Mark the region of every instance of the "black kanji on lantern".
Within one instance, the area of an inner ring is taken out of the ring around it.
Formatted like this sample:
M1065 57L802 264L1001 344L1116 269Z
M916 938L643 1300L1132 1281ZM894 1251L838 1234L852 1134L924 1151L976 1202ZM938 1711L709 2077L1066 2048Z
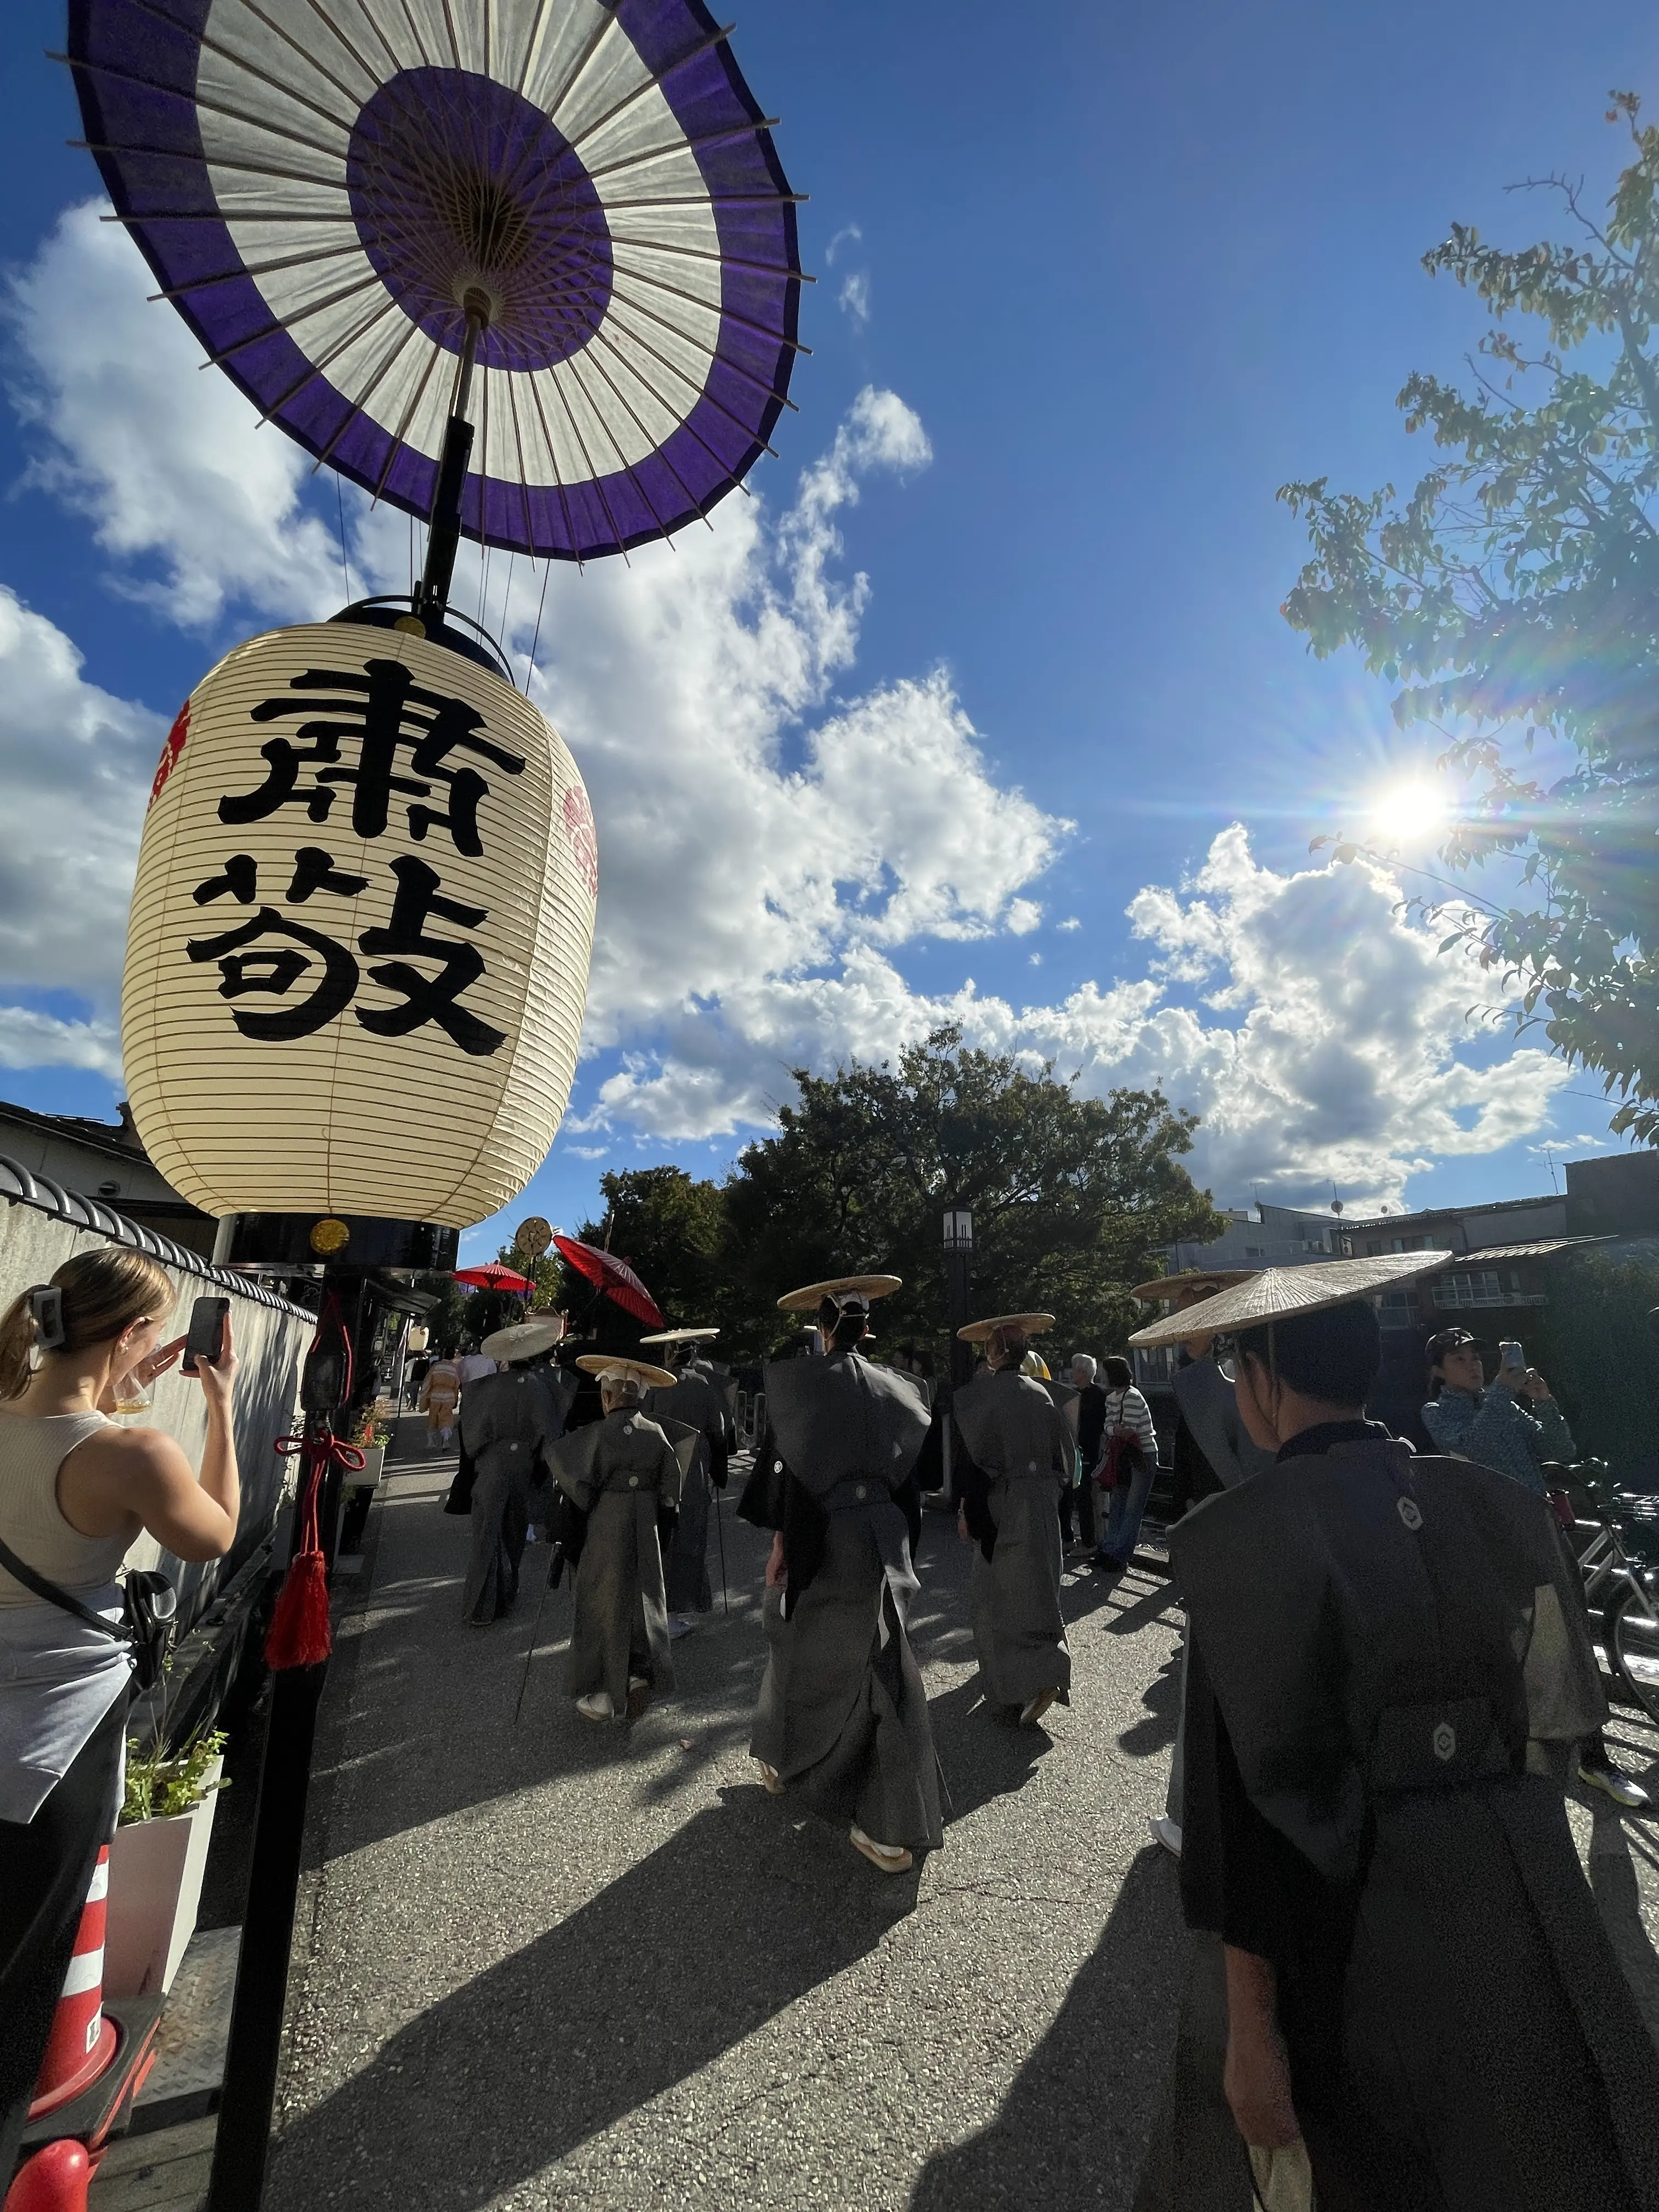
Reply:
M351 830L361 838L374 839L386 830L393 799L406 799L410 836L422 842L432 828L446 830L457 853L475 858L483 856L477 809L490 787L474 765L449 765L453 752L471 753L513 775L522 773L526 761L481 735L484 717L465 700L420 687L403 662L371 658L360 672L310 669L291 680L290 693L331 696L272 696L251 709L256 723L301 715L297 738L275 738L260 749L269 770L264 782L253 792L222 798L218 815L228 825L264 820L286 804L304 806L313 822L327 822L339 787L352 788ZM342 743L356 746L356 760L342 758ZM437 793L445 803L441 808L422 804ZM309 782L301 780L307 768L316 770Z
M363 953L423 957L444 962L441 973L430 981L402 957L369 969L370 980L404 994L404 1005L386 1009L357 1010L357 1021L377 1035L404 1036L428 1021L437 1023L466 1054L478 1057L493 1054L504 1041L504 1033L488 1025L458 1003L458 994L484 972L483 959L475 946L425 934L428 920L434 917L464 929L477 928L486 918L487 910L438 896L441 878L417 856L404 854L390 864L398 884L388 926L365 931L357 941Z
M474 930L488 918L488 909L441 896L439 873L417 856L404 854L390 864L398 885L387 925L362 931L356 944L364 955L399 955L368 969L368 980L399 994L403 1003L383 1008L354 1008L358 1024L379 1036L401 1036L434 1022L469 1056L488 1056L505 1042L505 1036L459 1003L459 994L485 972L483 957L475 945L426 933L433 919ZM233 1000L258 994L285 1000L303 983L306 994L273 1012L236 1007L232 1018L241 1034L262 1042L291 1042L317 1032L351 1006L362 979L358 961L344 943L288 917L276 907L262 903L245 924L214 938L188 941L185 950L191 963L218 962L222 974L220 996ZM323 892L352 898L368 887L369 877L341 871L325 849L307 846L295 852L293 872L282 896L296 906ZM200 905L228 896L248 907L258 898L257 860L240 853L228 859L221 872L197 885L191 896ZM431 979L410 963L416 957L443 963Z
M294 872L284 896L289 903L302 903L319 890L350 897L368 888L369 878L336 869L331 855L319 848L307 847L295 851ZM198 885L191 894L195 903L205 904L228 894L242 904L252 904L258 896L257 863L253 856L243 854L231 856L221 874Z
M262 1042L292 1042L314 1033L337 1017L351 1001L361 977L357 962L346 947L324 933L288 919L278 908L262 905L245 924L216 938L187 942L186 955L194 963L217 960L222 970L221 996L234 1000L256 993L286 1000L300 981L310 982L309 994L273 1013L236 1008L233 1018L241 1034ZM252 949L269 940L264 950Z

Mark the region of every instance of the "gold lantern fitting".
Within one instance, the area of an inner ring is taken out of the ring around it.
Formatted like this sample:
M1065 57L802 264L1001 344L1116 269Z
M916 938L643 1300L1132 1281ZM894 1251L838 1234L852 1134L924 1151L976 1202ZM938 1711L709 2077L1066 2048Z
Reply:
M158 1172L221 1222L218 1257L241 1265L453 1267L459 1231L507 1206L546 1158L568 1099L585 1003L599 879L592 814L578 769L556 732L469 638L417 635L382 607L362 602L331 622L265 633L236 647L197 685L168 737L155 779L140 851L124 979L123 1050L134 1120Z

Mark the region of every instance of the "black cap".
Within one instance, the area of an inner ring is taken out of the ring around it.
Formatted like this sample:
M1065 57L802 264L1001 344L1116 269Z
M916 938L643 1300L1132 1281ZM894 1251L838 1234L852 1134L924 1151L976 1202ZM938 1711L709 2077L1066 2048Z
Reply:
M1470 1331L1454 1326L1443 1329L1429 1338L1425 1347L1425 1355L1431 1366L1437 1364L1446 1354L1464 1347L1482 1348Z

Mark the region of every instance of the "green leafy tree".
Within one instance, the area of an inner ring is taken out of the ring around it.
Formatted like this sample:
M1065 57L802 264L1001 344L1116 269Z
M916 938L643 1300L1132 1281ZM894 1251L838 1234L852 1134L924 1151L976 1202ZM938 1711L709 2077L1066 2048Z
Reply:
M1560 176L1528 181L1558 198L1569 235L1506 252L1460 224L1423 261L1474 292L1492 319L1471 361L1474 389L1416 373L1398 396L1408 433L1428 432L1442 457L1403 501L1390 485L1368 497L1332 491L1326 478L1285 485L1279 495L1307 523L1313 552L1282 610L1321 658L1351 645L1396 690L1392 710L1401 728L1426 724L1447 739L1442 766L1472 776L1476 792L1443 851L1458 886L1469 869L1505 855L1516 885L1495 897L1442 902L1452 944L1473 941L1485 966L1521 987L1521 1021L1538 1021L1565 1058L1600 1073L1620 1103L1612 1127L1659 1142L1659 368L1651 337L1659 307L1659 129L1640 125L1638 97L1621 92L1607 112L1632 149L1604 213L1587 210L1578 185ZM1562 742L1577 758L1571 772L1547 784L1534 770L1538 738Z
M1607 1458L1620 1482L1650 1490L1659 1486L1659 1437L1655 1437L1654 1407L1659 1401L1659 1345L1647 1326L1647 1315L1659 1307L1659 1257L1647 1239L1635 1245L1581 1249L1564 1255L1550 1268L1549 1303L1528 1325L1528 1352L1551 1381L1581 1451Z
M963 1048L959 1029L944 1027L890 1063L854 1064L826 1079L796 1070L797 1101L780 1110L778 1133L746 1147L725 1187L727 1275L720 1315L734 1349L769 1352L781 1335L775 1298L793 1286L846 1273L887 1271L902 1276L905 1289L881 1310L881 1335L945 1342L949 1318L941 1242L943 1209L965 1205L974 1214L973 1299L976 1311L1042 1309L1056 1314L1060 1346L1119 1345L1137 1313L1127 1288L1159 1267L1159 1250L1176 1238L1203 1238L1220 1230L1207 1194L1197 1190L1178 1157L1190 1149L1194 1118L1152 1091L1116 1091L1103 1100L1081 1097L1048 1066L1034 1074L1013 1058Z
M425 1273L416 1277L415 1287L440 1301L425 1318L428 1332L428 1351L435 1357L453 1357L469 1332L468 1291L448 1274Z

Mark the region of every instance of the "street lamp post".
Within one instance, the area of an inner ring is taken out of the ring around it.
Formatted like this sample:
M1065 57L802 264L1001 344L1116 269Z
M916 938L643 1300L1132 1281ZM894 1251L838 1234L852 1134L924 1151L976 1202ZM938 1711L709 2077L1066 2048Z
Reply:
M972 1349L957 1334L969 1319L969 1286L973 1241L973 1220L970 1210L951 1207L943 1216L943 1237L951 1341L951 1378L953 1388L971 1380Z

